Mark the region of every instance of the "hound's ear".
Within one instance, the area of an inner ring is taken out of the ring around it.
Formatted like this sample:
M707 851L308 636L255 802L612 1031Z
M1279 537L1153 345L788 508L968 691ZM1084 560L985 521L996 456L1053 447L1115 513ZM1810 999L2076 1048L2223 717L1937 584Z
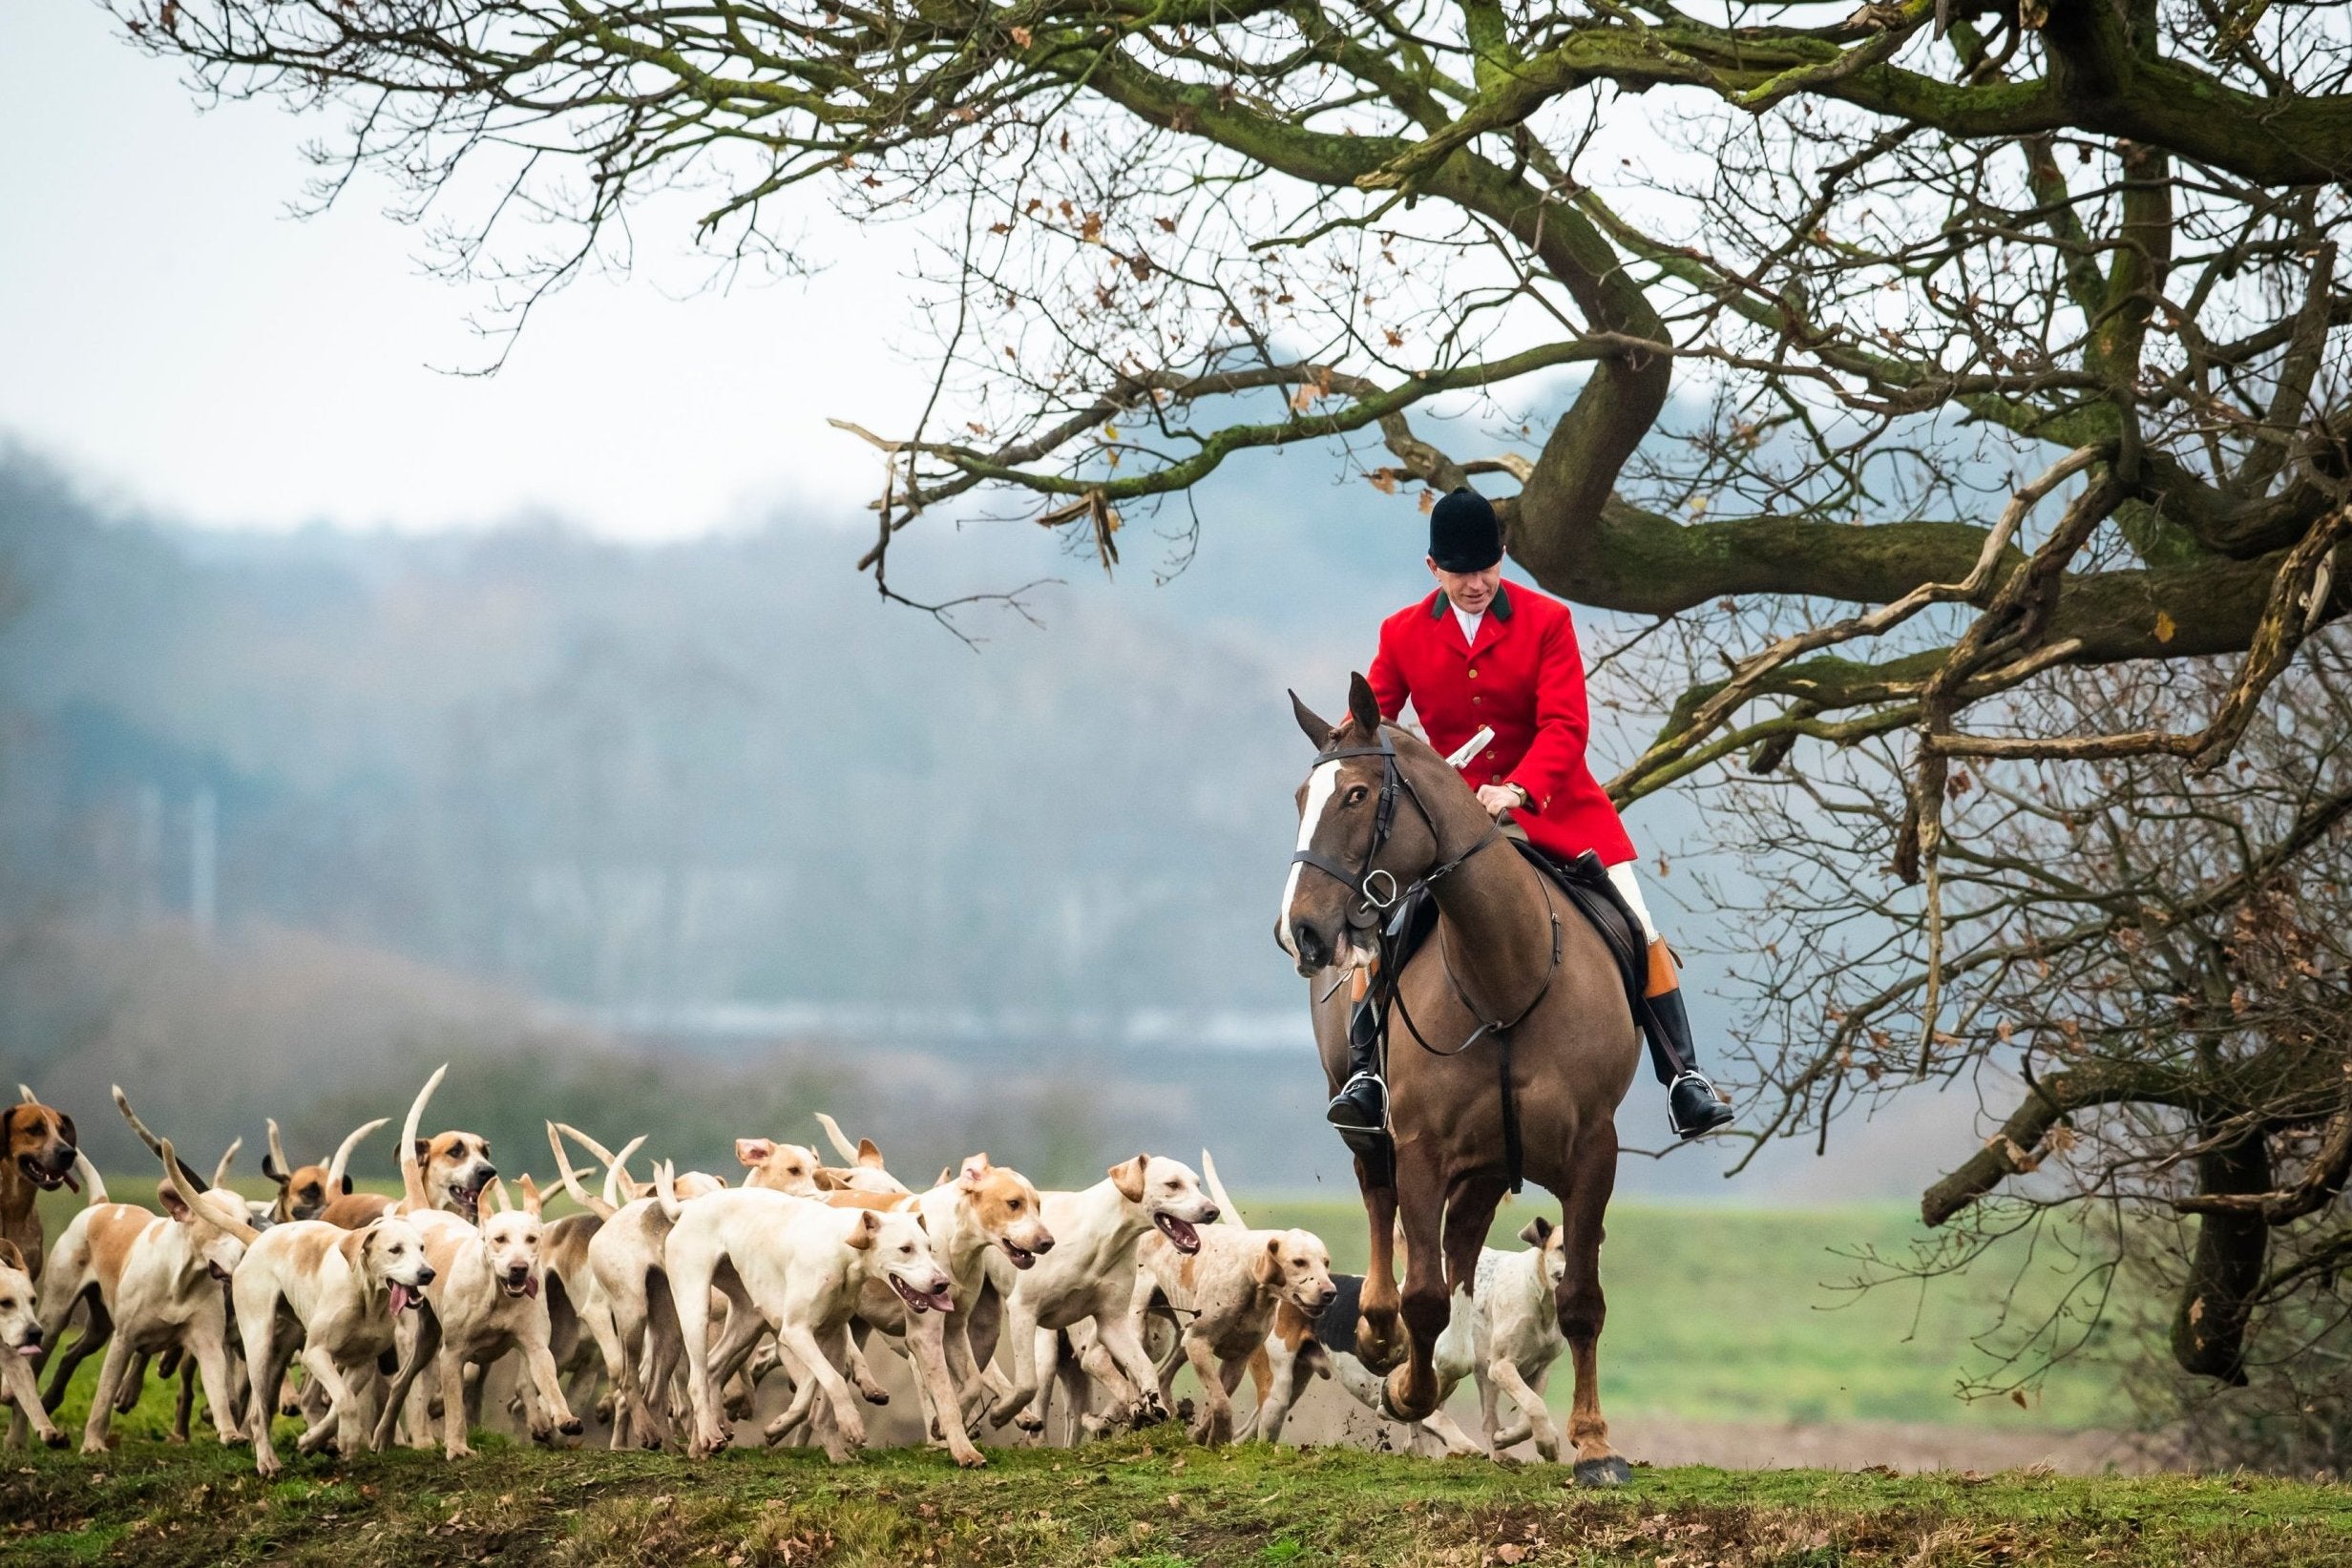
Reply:
M817 1189L821 1192L849 1190L849 1183L836 1174L831 1169L820 1166L816 1171L814 1179Z
M420 1138L414 1140L414 1157L420 1165L429 1161L430 1155L430 1141L426 1139Z
M340 1184L342 1195L349 1195L353 1190L353 1181L347 1174L342 1178Z
M282 1187L288 1185L291 1178L287 1173L281 1172L276 1166L273 1157L265 1151L262 1163L262 1174L274 1183Z
M860 1209L857 1220L851 1225L846 1238L847 1244L855 1249L864 1250L872 1246L881 1228L879 1216L872 1210Z
M773 1156L775 1149L774 1141L764 1138L743 1138L736 1140L735 1149L739 1163L749 1168L761 1168Z
M993 1169L986 1154L981 1152L968 1159L962 1166L956 1180L957 1186L967 1191L976 1190Z
M1539 1249L1544 1245L1552 1234L1554 1227L1547 1216L1539 1215L1521 1230L1520 1239L1530 1246Z
M1149 1155L1140 1154L1129 1160L1109 1168L1108 1175L1118 1192L1129 1202L1141 1202L1146 1190L1145 1175Z
M28 1272L24 1257L16 1244L4 1238L0 1238L0 1268L13 1269L22 1272Z
M182 1223L192 1222L193 1214L186 1201L175 1183L167 1180L158 1183L158 1198L164 1211L171 1219Z
M877 1145L869 1138L862 1137L859 1141L855 1163L868 1168L882 1168L885 1162Z
M534 1217L540 1216L543 1209L544 1198L533 1178L527 1173L517 1178L517 1187L523 1197L521 1205L526 1212Z
M494 1214L507 1212L512 1206L502 1178L493 1177L481 1196L487 1201L488 1212Z
M1334 728L1307 706L1293 690L1289 694L1292 705L1294 717L1302 731L1318 752L1326 748L1333 739Z
M1261 1286L1271 1286L1279 1284L1283 1276L1280 1253L1284 1239L1279 1235L1269 1237L1265 1248L1252 1260L1251 1278Z
M35 1102L28 1100L0 1109L0 1143L11 1141L14 1136L14 1122L22 1112L22 1107Z
M59 1131L65 1141L70 1145L78 1147L77 1130L73 1118L69 1115L58 1113Z
M1364 675L1357 673L1352 675L1350 692L1350 718L1359 741L1370 742L1377 738L1380 730L1381 717L1377 700Z

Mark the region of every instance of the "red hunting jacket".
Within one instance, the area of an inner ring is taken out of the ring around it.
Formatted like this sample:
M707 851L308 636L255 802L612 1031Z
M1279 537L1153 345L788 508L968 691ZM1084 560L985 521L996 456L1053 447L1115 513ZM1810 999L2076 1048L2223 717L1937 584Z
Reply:
M1493 728L1495 740L1461 771L1472 787L1505 783L1522 786L1533 805L1513 814L1534 845L1564 859L1591 848L1606 866L1638 858L1621 819L1586 763L1589 721L1583 664L1568 606L1531 589L1504 584L1479 625L1475 645L1466 642L1442 591L1390 617L1381 625L1378 651L1367 676L1384 717L1395 719L1411 699L1431 745L1449 756L1483 725Z

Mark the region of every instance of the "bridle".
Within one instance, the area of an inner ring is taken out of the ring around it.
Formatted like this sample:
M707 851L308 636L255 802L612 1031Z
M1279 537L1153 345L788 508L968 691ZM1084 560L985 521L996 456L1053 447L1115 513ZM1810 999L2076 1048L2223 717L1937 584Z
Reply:
M1409 884L1400 884L1394 873L1376 864L1394 829L1399 795L1409 799L1430 829L1434 845L1441 843L1438 822L1400 767L1393 741L1384 728L1377 735L1377 743L1328 747L1315 755L1312 767L1352 758L1376 756L1382 759L1382 776L1376 805L1373 835L1360 868L1352 868L1307 847L1292 855L1292 864L1306 866L1337 880L1355 896L1344 918L1352 930L1378 929L1383 917L1407 894L1439 881L1490 844L1502 841L1501 831L1491 825L1482 836L1462 852L1433 867Z
M1376 744L1333 745L1317 753L1313 766L1352 758L1377 756L1382 760L1382 777L1376 807L1373 836L1361 867L1352 868L1307 847L1294 851L1292 864L1306 866L1338 881L1355 896L1344 918L1352 930L1374 930L1379 971L1395 1014L1402 1017L1413 1039L1428 1056L1456 1057L1490 1035L1496 1042L1509 1188L1518 1193L1522 1182L1523 1154L1512 1079L1511 1033L1540 1005L1557 975L1563 959L1563 928L1546 875L1538 875L1551 928L1549 965L1543 980L1527 1002L1506 1019L1488 1014L1474 1002L1453 968L1441 923L1436 933L1439 961L1454 994L1479 1025L1459 1046L1444 1051L1429 1044L1406 1008L1385 915L1404 899L1433 886L1504 835L1491 822L1477 842L1404 885L1377 862L1394 829L1398 795L1410 799L1431 831L1434 846L1442 850L1442 841L1437 820L1401 768L1391 738L1383 727ZM1384 1065L1388 1055L1388 1007L1378 1012L1378 1051Z

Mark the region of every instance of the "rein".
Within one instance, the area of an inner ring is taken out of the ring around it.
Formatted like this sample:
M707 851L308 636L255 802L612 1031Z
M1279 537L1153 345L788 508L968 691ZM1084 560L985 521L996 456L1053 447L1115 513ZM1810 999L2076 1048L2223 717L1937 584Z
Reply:
M1394 828L1399 786L1431 829L1434 844L1439 842L1438 822L1399 765L1392 739L1382 729L1377 743L1328 748L1317 754L1313 765L1354 757L1380 756L1383 769L1372 838L1361 869L1353 869L1308 847L1295 851L1292 862L1324 872L1350 889L1356 897L1346 917L1351 928L1375 930L1380 972L1385 975L1388 997L1415 1042L1428 1056L1443 1058L1463 1055L1481 1038L1491 1035L1498 1045L1499 1084L1503 1113L1506 1165L1512 1193L1523 1186L1523 1151L1512 1078L1511 1033L1541 1004L1557 976L1563 958L1563 926L1545 876L1538 875L1551 930L1550 956L1545 975L1528 1001L1507 1019L1494 1017L1475 1004L1452 965L1441 920L1436 932L1440 965L1454 994L1479 1025L1460 1044L1447 1051L1432 1046L1418 1028L1403 1001L1399 967L1393 961L1391 933L1381 917L1415 893L1426 890L1503 835L1492 824L1473 845L1404 885L1376 862ZM1380 1054L1384 1068L1388 1051L1388 1009L1383 1009L1379 1019Z

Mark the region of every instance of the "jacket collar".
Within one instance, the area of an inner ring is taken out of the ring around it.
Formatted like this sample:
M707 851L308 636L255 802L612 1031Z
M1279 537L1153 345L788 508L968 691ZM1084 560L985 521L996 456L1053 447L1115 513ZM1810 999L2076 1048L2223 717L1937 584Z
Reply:
M1507 583L1499 586L1487 615L1500 622L1507 623L1515 614ZM1428 615L1432 620L1440 619L1451 608L1448 596L1440 589L1434 593L1430 601Z
M1480 623L1475 642L1454 644L1446 638L1447 644L1468 659L1481 653L1502 638L1515 614L1506 585L1499 585L1494 598ZM1449 597L1441 589L1433 595L1429 615L1433 620L1441 620L1451 610Z

